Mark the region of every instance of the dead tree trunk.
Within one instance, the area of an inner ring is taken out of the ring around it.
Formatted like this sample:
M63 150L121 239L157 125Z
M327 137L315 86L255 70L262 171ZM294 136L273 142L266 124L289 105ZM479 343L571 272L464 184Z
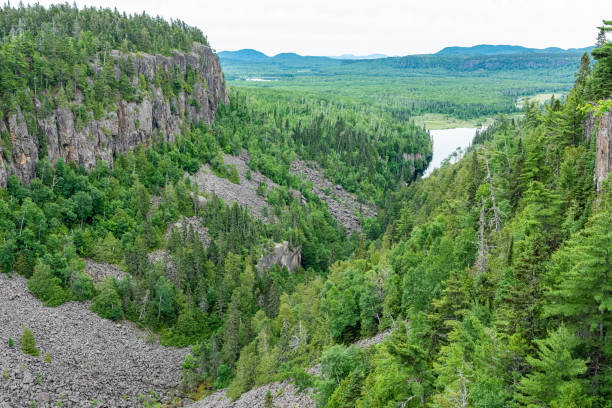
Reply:
M488 249L487 244L485 240L485 226L486 222L485 217L486 203L483 197L479 219L479 233L478 246L477 257L475 265L477 275L485 271L486 265L486 260Z
M495 197L491 174L488 159L486 152L486 148L483 147L483 154L485 161L487 173L487 178L489 186L490 192L490 198L491 198L494 216L495 228L498 234L498 237L501 238L501 232L499 211L497 207Z

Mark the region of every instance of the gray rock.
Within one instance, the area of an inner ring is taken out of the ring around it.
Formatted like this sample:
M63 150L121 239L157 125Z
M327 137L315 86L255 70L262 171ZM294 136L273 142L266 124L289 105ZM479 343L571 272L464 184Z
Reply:
M130 54L136 70L136 76L141 74L151 84L157 71L173 69L176 65L184 72L188 65L197 72L201 82L196 83L190 95L181 94L172 100L166 100L160 88L153 88L152 92L139 103L119 100L116 110L107 112L97 121L91 115L88 122L78 126L76 116L70 109L58 107L49 116L43 117L40 101L35 100L36 111L27 115L36 114L38 127L46 144L48 158L53 162L61 158L85 167L89 172L95 165L97 160L104 160L112 167L114 155L126 153L139 145L149 146L156 141L173 141L185 124L203 122L212 123L219 103L229 103L218 58L209 47L195 44L191 53L174 52L172 56L142 54ZM0 146L0 187L5 187L9 174L15 174L22 182L29 182L34 178L40 144L37 132L29 133L23 111L18 108L16 113L0 121L0 131L8 132L11 143L10 152L4 152ZM118 59L127 59L129 55L113 50L112 55ZM99 65L95 61L91 63L94 70L99 69ZM199 108L190 103L192 99L198 100ZM76 104L83 98L77 91Z
M292 249L287 241L275 244L259 261L256 266L260 274L261 274L264 269L268 269L275 264L281 267L285 267L292 273L297 267L301 265L301 246Z
M76 407L89 406L94 398L104 403L100 406L115 407L130 407L139 405L134 398L153 390L159 395L162 401L169 402L175 394L180 382L181 363L187 353L186 349L167 348L146 341L147 334L129 322L118 323L103 319L88 310L88 302L68 302L56 308L46 307L31 295L27 287L27 281L18 275L10 279L0 273L0 372L6 369L9 374L8 381L0 376L0 406L24 407L34 400L39 407L54 406L61 398L64 407ZM12 348L8 348L8 338L20 339L23 323L33 331L40 356L36 357L25 355L17 344ZM51 356L51 363L46 363L44 358L46 351ZM37 383L37 373L42 381ZM8 296L17 293L18 297Z
M266 199L260 195L258 195L256 191L260 183L266 183L268 191L279 188L278 184L256 171L252 171L250 180L247 178L249 155L245 150L238 156L224 155L224 163L228 165L235 165L239 175L239 184L236 184L225 178L218 177L212 170L209 165L202 166L198 172L190 177L192 182L196 182L201 191L210 194L214 193L221 198L229 205L233 202L237 202L239 205L247 207L254 217L267 221L267 217L264 214L264 208L268 206Z
M596 151L594 175L594 179L598 194L601 190L603 181L612 170L612 111L608 111L601 118L595 118L592 113L584 123L585 137L588 141L595 133L596 141Z

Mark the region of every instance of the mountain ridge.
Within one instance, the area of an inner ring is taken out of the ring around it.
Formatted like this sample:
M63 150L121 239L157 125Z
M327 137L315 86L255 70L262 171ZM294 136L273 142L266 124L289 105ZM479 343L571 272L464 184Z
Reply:
M579 48L570 48L564 49L559 47L533 48L517 45L491 44L479 44L472 46L447 46L434 53L425 53L407 54L399 56L392 56L380 53L376 53L365 55L356 55L348 53L335 56L315 55L303 55L293 52L283 52L270 56L260 51L250 48L241 49L233 51L225 50L217 53L219 57L224 59L245 60L268 60L294 58L319 58L333 60L340 60L351 61L364 60L385 59L401 57L428 56L478 56L497 55L520 54L554 54L577 53L589 52L595 47L591 46Z
M531 48L518 45L486 44L480 44L468 47L460 46L447 46L432 55L444 55L448 56L453 55L471 56L484 55L519 54L548 53L568 53L587 52L593 49L595 47L591 46L580 48L571 48L565 49L558 47L536 48Z

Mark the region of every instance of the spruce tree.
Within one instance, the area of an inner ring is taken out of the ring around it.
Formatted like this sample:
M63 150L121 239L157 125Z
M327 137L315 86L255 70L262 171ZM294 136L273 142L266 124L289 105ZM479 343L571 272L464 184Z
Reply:
M569 329L563 326L542 340L535 340L538 350L537 357L527 356L527 362L531 367L531 373L522 378L517 388L518 391L515 396L516 400L529 407L544 406L551 406L568 391L568 386L573 388L573 392L578 394L575 400L584 400L580 387L579 376L585 373L587 368L584 360L572 357L572 352L579 342Z
M21 340L21 347L23 352L32 356L39 356L39 351L36 347L34 336L31 330L27 327L23 325L23 330Z

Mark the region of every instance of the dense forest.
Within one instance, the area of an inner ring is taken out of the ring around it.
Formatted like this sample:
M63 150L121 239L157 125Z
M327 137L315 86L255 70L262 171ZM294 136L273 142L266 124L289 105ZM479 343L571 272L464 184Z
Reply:
M605 183L597 195L593 181L595 135L584 134L583 121L591 114L597 119L609 110L612 44L602 41L592 54L596 61L593 67L585 53L574 86L564 103L553 98L544 109L528 103L522 120L512 120L502 116L491 127L477 135L470 152L457 163L448 165L396 192L379 218L385 226L384 236L358 248L350 260L334 263L327 278L318 277L282 299L275 319L260 317L257 338L240 352L236 375L227 392L234 397L251 387L280 377L276 366L281 360L299 385L317 387L321 407L389 407L393 406L470 407L610 407L612 381L610 339L612 288L609 283L611 200L609 183ZM377 347L361 350L350 343L391 327L390 338ZM322 378L310 378L304 370L320 361ZM204 362L210 352L207 344L194 354Z
M355 194L364 201L370 200L379 204L384 201L386 192L414 179L426 169L432 154L432 146L430 138L426 131L410 122L404 122L381 110L362 103L354 103L347 99L328 97L300 92L288 92L252 89L247 91L239 88L232 90L230 107L221 107L221 115L215 123L215 129L221 134L222 142L231 146L231 153L238 154L241 148L247 148L252 155L251 166L265 174L278 183L292 185L290 178L295 178L289 171L290 163L298 156L303 159L313 161L325 168L326 176Z
M612 287L609 281L612 219L612 186L605 180L598 192L593 181L595 137L584 132L584 120L598 120L612 108L612 44L604 39L612 23L605 21L597 48L584 56L565 100L553 98L543 107L526 101L520 118L500 115L491 127L477 134L469 152L455 164L447 163L426 178L420 178L432 155L428 132L407 119L417 111L394 112L390 107L348 94L328 95L316 86L303 90L231 89L229 105L220 106L213 125L191 123L173 143L158 142L116 157L112 168L101 160L90 172L62 159L53 163L41 152L36 178L26 185L13 175L0 193L0 268L5 274L27 277L29 290L48 306L90 299L92 310L108 320L129 320L158 334L164 346L192 347L183 364L183 392L194 399L222 387L232 399L255 386L290 378L301 388L314 387L320 407L612 407ZM111 49L164 54L207 42L202 32L179 21L66 6L4 8L0 21L0 121L18 107L28 113L34 101L51 106L77 100L77 88L83 96L83 122L112 109L117 98L149 98L146 82L135 79L127 58L117 61L109 57ZM249 172L261 172L280 186L276 189L257 188L268 204L266 221L252 216L248 209L209 194L202 205L200 187L188 177L207 163L216 175L237 182L237 169L224 163L222 153L238 155L245 149L250 153ZM319 164L329 179L379 208L376 218L362 219L363 233L348 236L307 182L289 170L297 157ZM292 273L275 265L260 271L256 263L271 244L283 241L302 249L301 267ZM126 276L95 283L84 271L84 260L118 265ZM175 94L200 80L187 72L158 79L165 93ZM169 228L182 217L196 218L211 238L206 247L193 227ZM361 349L351 344L388 329L391 335L379 345ZM516 110L494 107L482 112L462 103L460 111L469 116ZM167 251L173 263L153 263L148 255L155 250ZM522 92L506 84L513 99ZM311 375L318 363L322 375ZM458 93L457 83L446 88ZM515 71L512 81L522 85Z

